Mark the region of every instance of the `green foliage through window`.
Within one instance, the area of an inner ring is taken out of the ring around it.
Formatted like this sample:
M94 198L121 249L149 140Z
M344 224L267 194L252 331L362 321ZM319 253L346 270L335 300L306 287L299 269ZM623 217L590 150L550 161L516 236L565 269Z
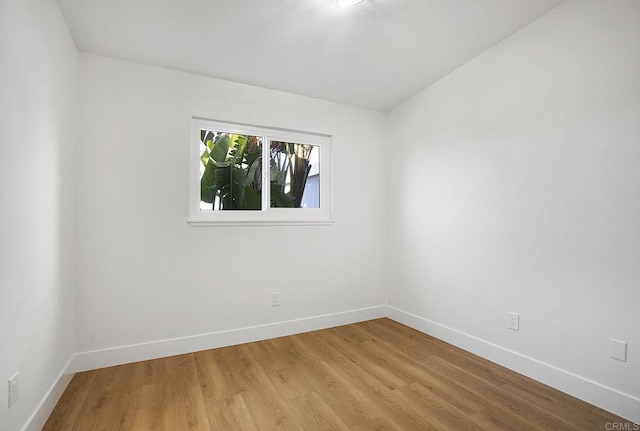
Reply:
M201 165L200 190L201 210L262 210L263 190L263 148L265 137L237 134L202 129L200 133L201 147ZM318 161L318 147L313 145L276 141L269 141L269 170L268 175L270 203L270 208L300 208L304 206L319 207L319 203L303 204L303 199L308 180L313 167L312 161ZM310 195L319 196L318 182L315 189Z

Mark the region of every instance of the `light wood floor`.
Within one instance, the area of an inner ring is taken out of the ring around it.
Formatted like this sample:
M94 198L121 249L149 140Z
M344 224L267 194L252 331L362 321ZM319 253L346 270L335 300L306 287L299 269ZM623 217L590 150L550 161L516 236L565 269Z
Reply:
M116 430L215 430L226 431L311 430L403 430L555 430L605 430L606 423L627 423L616 416L388 319L381 319L362 323L259 342L79 373L74 377L43 430L111 431Z

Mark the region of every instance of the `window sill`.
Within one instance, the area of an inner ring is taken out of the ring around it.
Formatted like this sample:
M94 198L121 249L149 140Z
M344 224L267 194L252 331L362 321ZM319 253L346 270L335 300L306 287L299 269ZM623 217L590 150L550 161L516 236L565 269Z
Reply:
M212 220L192 219L188 219L188 222L191 227L217 227L250 226L329 226L334 224L334 220Z

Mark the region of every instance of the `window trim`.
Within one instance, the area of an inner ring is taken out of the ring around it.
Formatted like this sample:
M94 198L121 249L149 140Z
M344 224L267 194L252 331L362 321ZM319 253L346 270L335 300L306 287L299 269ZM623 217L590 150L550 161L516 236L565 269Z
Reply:
M188 222L191 226L312 226L332 225L334 222L332 218L332 153L331 148L332 140L330 135L259 126L205 119L194 117L191 122L190 159L189 213ZM202 129L263 137L263 183L269 184L269 141L281 141L317 145L320 153L319 173L320 177L320 208L271 208L268 193L263 193L262 210L200 211L200 133Z

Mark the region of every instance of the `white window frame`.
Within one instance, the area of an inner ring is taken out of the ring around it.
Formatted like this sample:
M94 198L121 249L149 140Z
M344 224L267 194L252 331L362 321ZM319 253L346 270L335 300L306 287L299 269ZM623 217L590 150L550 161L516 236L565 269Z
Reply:
M333 225L332 212L332 174L331 170L332 158L330 135L256 126L197 118L192 119L190 162L190 203L188 223L192 226L246 226L293 225ZM263 184L269 184L270 141L280 141L314 145L319 147L320 208L270 208L270 187L262 187L262 210L252 210L202 211L200 207L200 133L202 129L263 137L262 155L263 169L262 168Z

